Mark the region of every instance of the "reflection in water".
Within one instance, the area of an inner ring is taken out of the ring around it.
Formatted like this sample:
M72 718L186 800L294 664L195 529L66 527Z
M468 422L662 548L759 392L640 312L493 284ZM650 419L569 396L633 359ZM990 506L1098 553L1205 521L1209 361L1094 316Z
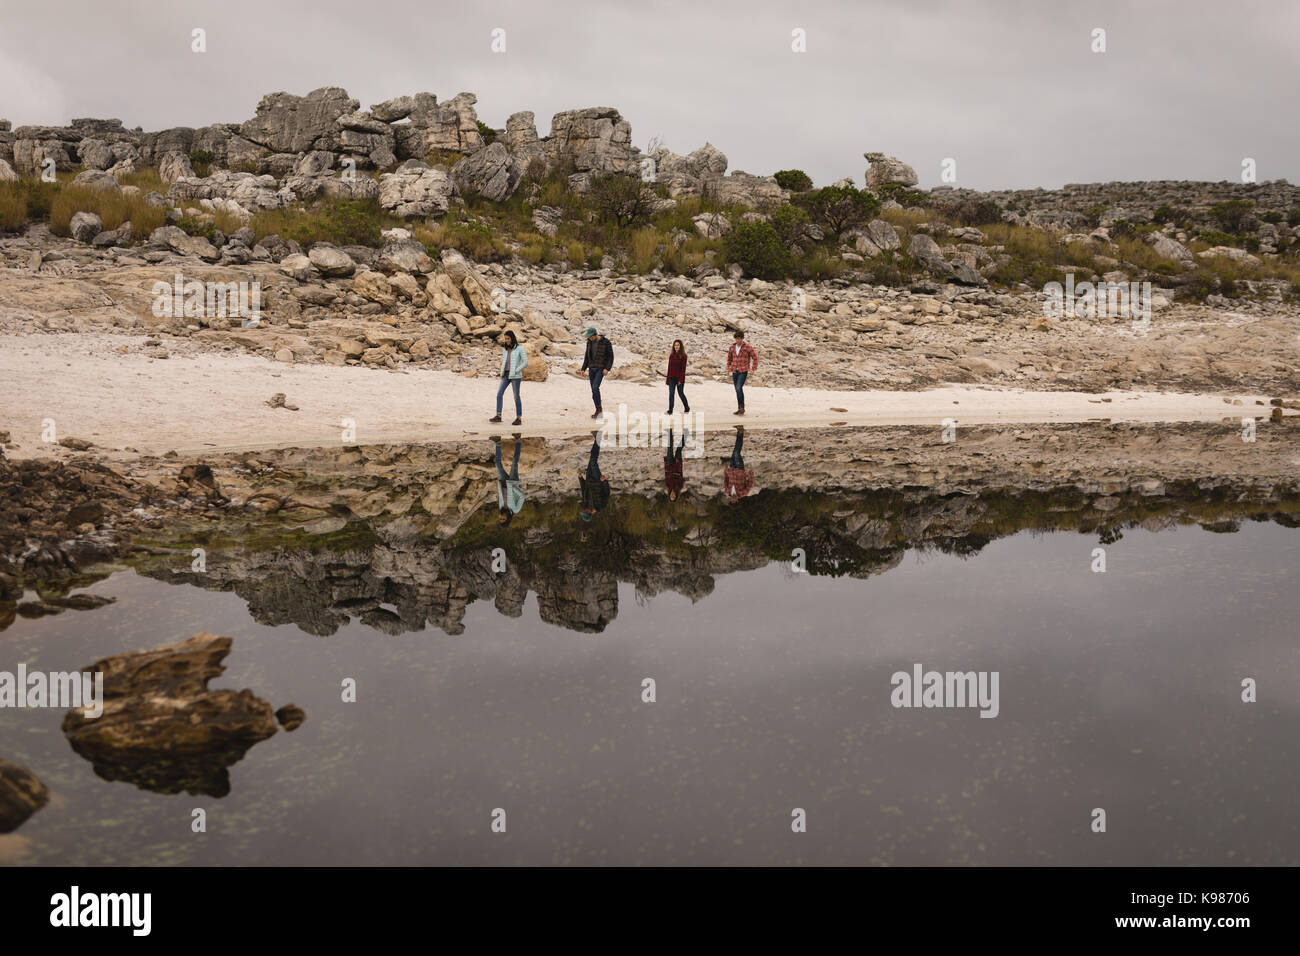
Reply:
M657 449L534 439L454 447L382 446L251 454L213 468L233 507L155 529L123 557L132 569L91 586L117 602L82 614L18 620L4 638L15 655L51 670L208 629L236 635L241 648L225 679L277 702L294 698L313 716L297 732L261 742L199 767L86 750L98 774L138 786L106 786L58 732L58 713L7 714L6 756L37 773L53 796L0 853L39 863L468 863L1297 864L1300 746L1293 732L1300 689L1294 638L1299 501L1295 485L1158 471L1102 475L1079 467L999 466L970 478L971 454L949 468L899 439L867 446L821 434L810 447L773 432L735 432L701 462L682 455L683 434ZM890 676L918 664L1001 674L997 719L966 710L892 709ZM191 801L162 793L223 794L220 839L187 840ZM488 811L504 805L511 816L508 838L487 834ZM1240 679L1263 676L1258 704L1240 702ZM1105 806L1112 833L1091 834L1088 813ZM790 808L808 808L808 833L790 835ZM589 515L589 479L613 488ZM342 677L356 677L360 702L340 702ZM1107 573L1089 570L1098 544L1107 549ZM657 680L657 702L641 701L644 677ZM264 708L249 704L253 727L267 728ZM206 568L192 566L194 547L206 548ZM791 573L796 549L808 574Z

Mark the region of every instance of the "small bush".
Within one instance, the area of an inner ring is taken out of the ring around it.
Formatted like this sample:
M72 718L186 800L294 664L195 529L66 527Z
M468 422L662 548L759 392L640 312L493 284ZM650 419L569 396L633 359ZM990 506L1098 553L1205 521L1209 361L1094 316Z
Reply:
M1210 214L1227 233L1239 233L1254 205L1253 201L1243 200L1230 200L1215 204L1210 210Z
M55 235L68 236L71 217L81 211L94 213L100 216L104 230L113 230L130 220L134 237L145 237L156 228L166 223L166 209L151 206L144 202L143 196L130 197L117 193L85 187L61 186L49 193L48 215L51 230ZM31 216L34 210L29 206L28 212Z
M808 228L811 223L808 213L800 207L788 204L783 204L771 213L772 225L783 243L788 246L794 246L808 239Z
M760 221L737 223L724 240L727 259L741 267L747 275L768 279L783 278L791 272L791 255L772 224Z
M979 200L972 198L968 198L940 205L938 209L941 214L959 224L969 226L980 226L996 224L1002 222L1002 210L994 200L988 199Z
M588 198L591 205L603 221L612 223L620 229L648 221L652 202L655 198L654 194L638 176L614 173L596 176L592 181Z
M812 189L813 181L803 170L794 169L777 171L774 176L778 185L783 189L793 192L802 192Z
M1271 211L1258 216L1261 221L1273 224L1277 224L1281 222L1283 218L1282 213L1275 211Z
M1293 227L1300 225L1300 208L1291 210L1287 215L1286 221L1289 226Z
M476 120L477 129L483 139L484 145L488 145L496 141L497 135L496 131L480 120Z
M1216 230L1202 230L1198 235L1199 240L1206 243L1211 246L1237 246L1241 245L1241 239L1239 236L1230 234Z
M213 153L208 150L199 149L191 151L189 154L190 163L196 174L201 177L205 177L209 175L211 164L215 158Z
M1112 238L1129 238L1136 234L1136 227L1133 223L1126 219L1118 219L1113 222L1109 228L1109 232Z
M929 202L928 197L924 194L897 183L890 183L878 187L877 191L882 201L894 201L905 207L925 206Z
M847 228L864 223L875 217L880 209L880 201L870 194L851 186L844 187L829 186L800 197L800 203L808 212L812 220L837 235Z

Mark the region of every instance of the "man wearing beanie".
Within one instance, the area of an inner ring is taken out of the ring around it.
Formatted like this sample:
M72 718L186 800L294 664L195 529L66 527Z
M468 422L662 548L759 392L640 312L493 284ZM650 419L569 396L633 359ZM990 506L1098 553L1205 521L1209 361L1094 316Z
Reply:
M613 346L593 327L586 330L587 347L582 369L589 379L595 410L592 419L599 418L602 414L602 405L600 386L604 376L613 366Z

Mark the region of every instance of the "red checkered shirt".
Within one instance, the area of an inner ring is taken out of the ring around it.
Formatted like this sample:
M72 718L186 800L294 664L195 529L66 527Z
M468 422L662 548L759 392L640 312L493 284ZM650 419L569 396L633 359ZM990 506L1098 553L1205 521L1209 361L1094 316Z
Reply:
M727 349L727 373L755 371L757 369L758 359L756 352L748 343L742 341L738 350L734 344Z

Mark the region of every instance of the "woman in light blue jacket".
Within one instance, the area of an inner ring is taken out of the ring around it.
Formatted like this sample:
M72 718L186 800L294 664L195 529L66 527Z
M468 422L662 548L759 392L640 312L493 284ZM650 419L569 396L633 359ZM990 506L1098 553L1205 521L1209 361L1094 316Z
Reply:
M500 384L496 398L496 415L488 421L496 424L502 421L503 398L507 387L513 386L516 417L512 424L517 426L522 424L522 408L520 396L520 385L523 369L528 365L528 358L525 349L519 345L513 331L507 330L504 334L502 358L500 372Z

